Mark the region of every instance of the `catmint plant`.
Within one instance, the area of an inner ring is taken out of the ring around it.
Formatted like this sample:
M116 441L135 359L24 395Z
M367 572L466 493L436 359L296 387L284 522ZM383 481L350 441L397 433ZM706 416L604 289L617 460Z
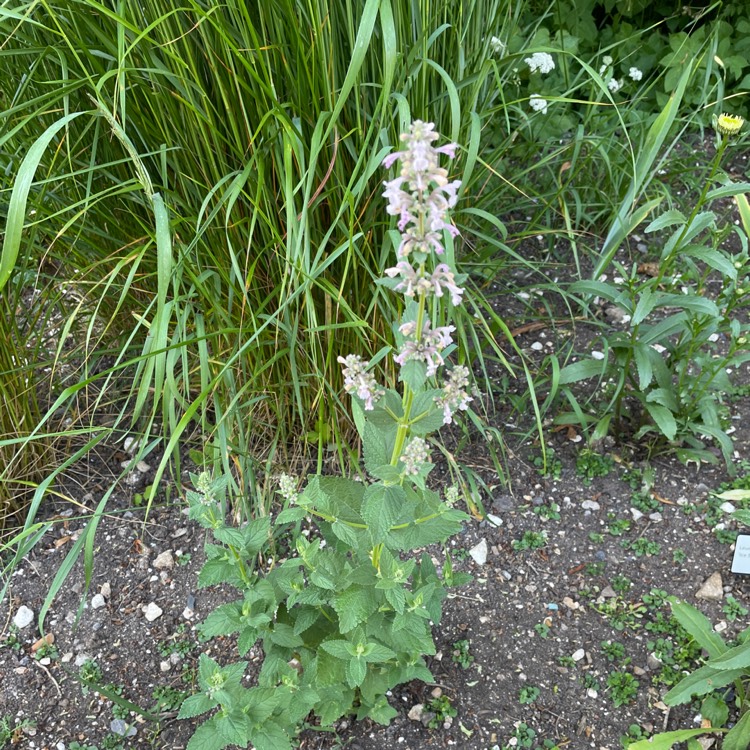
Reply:
M200 586L228 582L240 589L242 597L213 611L200 627L204 638L237 634L240 657L260 639L265 656L256 687L243 686L246 661L223 667L206 655L201 656L198 679L201 692L187 698L179 711L182 719L215 711L196 731L187 750L216 750L230 744L273 750L289 749L299 724L312 713L323 727L350 713L386 724L397 714L386 698L393 686L416 679L433 681L423 657L436 653L431 628L439 623L446 587L464 582L448 558L439 575L429 554L409 555L413 550L448 540L469 516L453 507L458 494L449 487L444 498L425 483L432 467L429 435L470 407L468 368L448 365L454 326L438 324L450 316L450 305L462 304L462 279L448 263L444 239L458 235L447 213L456 204L459 181L451 181L439 158L455 156L456 144L435 146L439 137L432 124L416 121L402 138L404 149L385 158L386 169L400 162L400 174L384 184L388 213L398 218L395 247L396 262L379 282L404 297L403 316L393 326L400 389L381 387L368 361L353 353L338 356L361 442L366 481L314 474L301 490L297 479L283 474L278 489L285 506L273 522L260 517L237 529L225 526L221 509L224 478L194 477L195 491L187 493L191 518L211 530L216 543L206 545L207 561L199 577ZM253 563L271 535L292 537L292 552L265 571Z

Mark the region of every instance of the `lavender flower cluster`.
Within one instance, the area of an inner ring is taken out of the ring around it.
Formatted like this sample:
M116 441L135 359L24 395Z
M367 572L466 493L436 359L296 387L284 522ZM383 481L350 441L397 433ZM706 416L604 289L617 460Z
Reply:
M433 144L440 138L432 123L414 120L408 133L400 135L405 148L386 157L383 162L385 169L400 161L400 175L385 183L383 195L388 201L387 214L399 217L398 226L401 237L397 249L397 264L386 269L384 283L418 304L420 312L415 319L405 319L397 329L404 339L394 361L402 367L408 362L417 360L424 363L427 378L435 376L439 367L445 364L442 352L453 343L451 335L456 329L451 325L433 328L430 320L423 313L426 299L433 295L438 299L448 295L453 305L461 304L464 291L450 266L444 262L435 263L433 257L445 255L444 235L457 236L459 231L449 222L448 211L456 205L460 181L449 181L447 170L441 167L439 161L441 155L454 158L457 146L453 143L437 147ZM362 399L365 410L371 410L384 393L368 370L369 363L356 355L337 358L344 367L345 391ZM451 423L455 411L467 409L471 398L466 391L468 384L468 369L456 366L448 376L441 394L434 401L443 411L443 423ZM400 458L407 474L416 474L420 464L428 460L427 444L420 438L413 438Z

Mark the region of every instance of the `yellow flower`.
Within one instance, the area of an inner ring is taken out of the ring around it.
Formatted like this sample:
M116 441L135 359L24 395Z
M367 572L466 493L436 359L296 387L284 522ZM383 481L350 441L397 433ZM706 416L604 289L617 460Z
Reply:
M738 134L744 123L744 119L740 116L723 113L716 119L716 128L721 135L728 136L734 136Z

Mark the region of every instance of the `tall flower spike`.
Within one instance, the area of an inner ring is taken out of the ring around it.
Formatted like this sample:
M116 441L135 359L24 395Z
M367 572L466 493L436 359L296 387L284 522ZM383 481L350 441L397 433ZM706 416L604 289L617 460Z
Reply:
M439 155L445 155L454 159L457 144L452 143L437 148L431 144L440 137L434 129L434 124L416 120L411 126L409 133L402 134L401 139L406 145L405 150L392 153L383 160L383 165L388 169L397 161L402 162L399 176L390 181L384 182L383 196L388 199L387 213L399 217L398 228L403 235L398 251L399 258L406 259L413 252L442 254L444 250L442 243L442 231L447 231L455 237L458 233L457 229L447 221L447 211L456 204L460 181L448 181L447 170L439 166Z

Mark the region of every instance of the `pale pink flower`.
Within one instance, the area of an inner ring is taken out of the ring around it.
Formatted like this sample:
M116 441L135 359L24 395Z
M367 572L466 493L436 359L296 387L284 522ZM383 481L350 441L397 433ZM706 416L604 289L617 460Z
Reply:
M420 437L414 437L405 448L403 454L398 458L404 465L404 473L408 475L415 475L419 474L421 467L430 461L430 453L428 445L424 439Z
M439 406L443 408L444 418L443 420L444 424L450 424L455 411L468 409L468 405L473 399L466 392L469 382L468 378L469 372L467 368L462 366L454 367L444 385L443 394L435 398L435 403Z
M347 393L356 395L363 400L365 410L373 410L375 402L384 394L384 390L380 389L372 374L367 371L370 362L362 359L359 355L350 354L346 358L339 356L336 360L344 366L343 372L345 379L344 388Z
M436 373L438 367L444 364L444 359L440 353L452 343L451 333L456 330L454 326L438 327L432 331L430 321L425 321L420 336L416 335L416 322L410 320L399 327L399 331L406 337L398 355L393 360L402 366L408 361L413 360L425 361L427 368L426 373L429 378Z

